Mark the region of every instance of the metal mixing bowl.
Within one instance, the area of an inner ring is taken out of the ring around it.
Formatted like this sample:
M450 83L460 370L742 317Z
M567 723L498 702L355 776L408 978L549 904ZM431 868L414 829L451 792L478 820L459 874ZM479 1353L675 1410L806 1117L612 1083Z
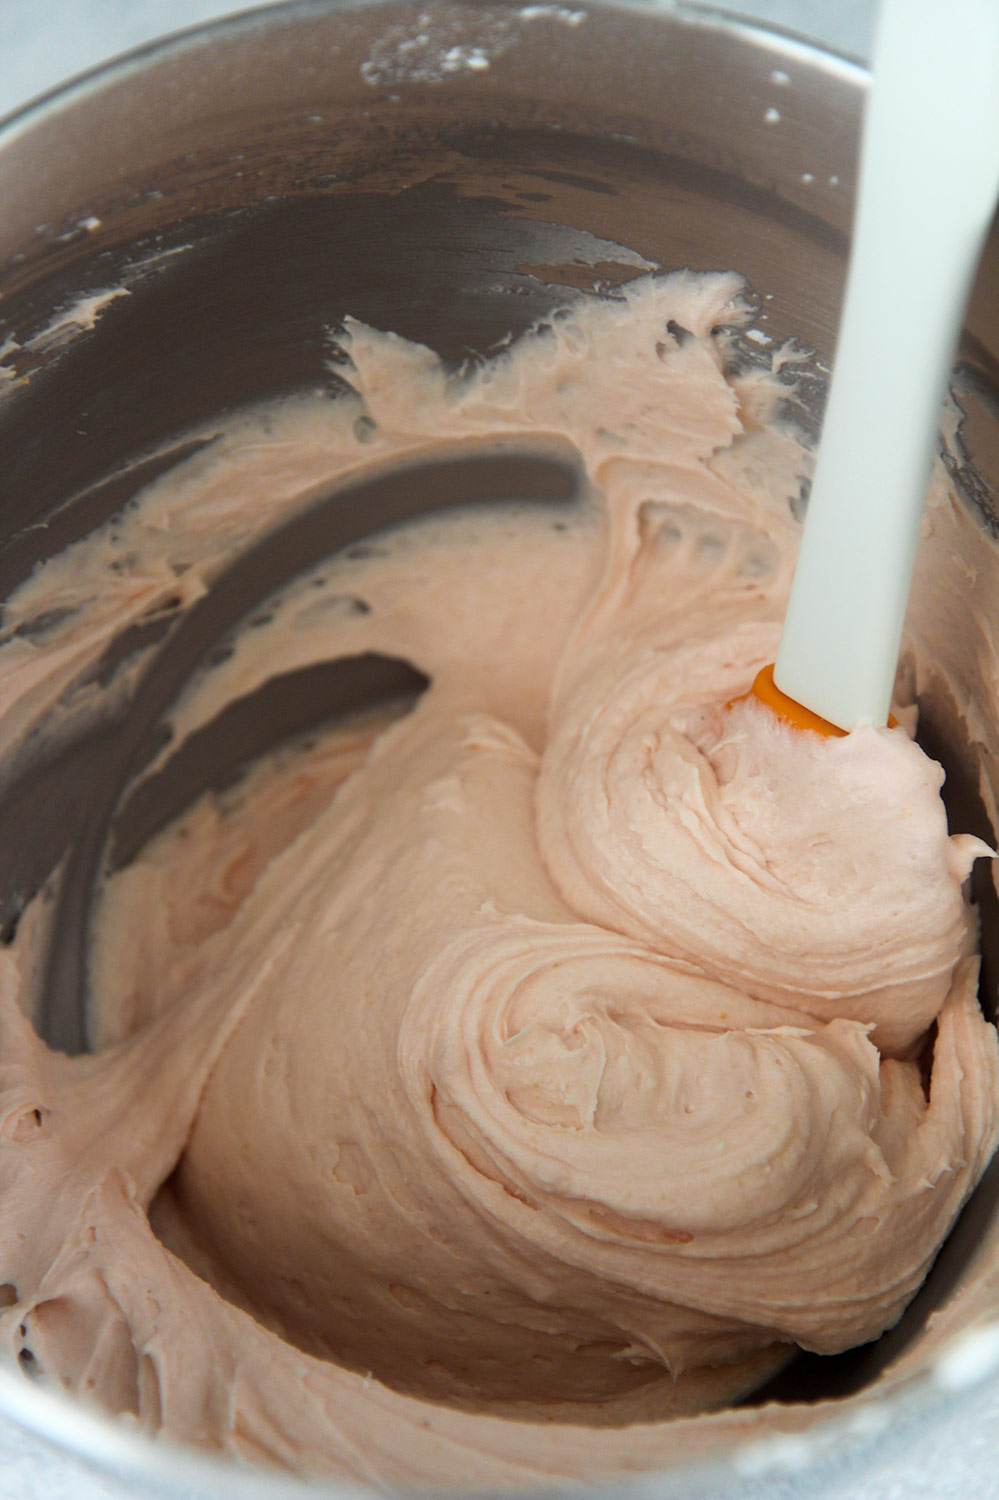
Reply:
M334 383L329 333L346 313L427 344L454 363L483 354L573 297L609 290L647 266L740 270L758 297L771 335L805 342L829 365L844 278L865 72L804 43L686 4L479 5L471 0L363 0L335 5L305 0L211 26L132 56L31 107L0 130L0 598L35 566L123 506L144 482L190 452L192 430L245 404ZM170 638L131 703L49 759L37 749L7 769L0 801L0 924L9 939L25 903L62 859L68 861L39 1027L54 1046L85 1048L84 961L92 886L129 777L148 752L164 709L213 640L318 546L315 536L230 581L192 629ZM858 1451L891 1421L946 1420L947 1400L933 1364L917 1355L930 1314L958 1296L984 1243L998 1238L996 1168L985 1179L905 1320L875 1346L830 1360L803 1359L768 1394L785 1401L835 1397L815 1413L802 1463ZM999 603L993 500L999 480L999 240L995 233L975 289L953 388L963 422L944 457L982 528L982 573ZM4 1373L0 1407L151 1490L254 1488L255 1481L143 1443ZM986 663L963 668L960 606L955 638L941 653L984 707L973 736L940 684L929 683L921 703L926 744L945 761L961 827L988 834L999 792L999 706ZM394 487L330 497L321 545L328 549L441 501L431 480L407 487L404 507ZM782 1461L778 1450L704 1455L706 1467L650 1479L656 1494L688 1493ZM131 828L132 845L239 753L221 735L212 767L196 766ZM999 910L984 876L985 1006L994 1013ZM903 1354L914 1360L912 1379L888 1396L868 1390L887 1362ZM288 726L300 729L308 716L308 684L301 702L282 700ZM806 391L802 419L818 421L822 390ZM992 1378L997 1359L980 1358L981 1378ZM932 583L961 592L957 577Z

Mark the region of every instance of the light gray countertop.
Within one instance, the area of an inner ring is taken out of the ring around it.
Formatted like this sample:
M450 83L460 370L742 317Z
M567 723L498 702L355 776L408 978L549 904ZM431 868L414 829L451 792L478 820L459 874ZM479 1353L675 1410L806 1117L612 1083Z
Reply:
M205 0L0 0L0 115L107 58L166 33L250 7ZM749 1481L737 1492L726 1492L724 1500L929 1500L999 1500L999 1385L977 1392L948 1422L907 1432L888 1433L862 1470L841 1481L830 1475L804 1484L791 1469L784 1480ZM130 1485L96 1475L76 1459L63 1454L0 1417L0 1500L108 1500L141 1493ZM769 21L862 58L868 55L876 0L729 0L721 8Z

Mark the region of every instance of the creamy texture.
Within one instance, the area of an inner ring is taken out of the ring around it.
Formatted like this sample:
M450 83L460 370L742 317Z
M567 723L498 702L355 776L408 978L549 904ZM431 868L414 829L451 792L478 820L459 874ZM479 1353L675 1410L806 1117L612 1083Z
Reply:
M616 302L583 302L479 369L449 378L429 352L352 324L344 339L355 397L307 400L244 421L93 536L44 565L13 600L0 653L3 747L15 759L36 723L63 735L100 704L72 683L129 624L196 605L229 559L338 480L443 451L462 453L514 438L579 459L586 497L568 509L519 503L429 520L320 564L278 591L179 698L148 786L194 734L269 678L326 659L379 652L411 661L431 682L419 699L365 715L267 757L230 791L201 798L107 881L96 919L91 977L99 1051L73 1060L48 1051L25 1020L37 991L30 920L2 959L4 1041L0 1064L0 1336L23 1363L144 1428L246 1457L387 1483L522 1484L647 1468L757 1430L803 1423L796 1409L697 1416L748 1391L799 1347L830 1353L878 1336L905 1308L996 1145L999 1048L978 1007L975 919L961 888L983 843L947 833L939 771L902 728L827 739L790 730L743 692L775 649L798 530L790 510L808 455L775 416L786 389L769 370L732 374L733 336L746 319L736 278L688 275L636 283ZM105 700L127 698L152 648L123 662ZM16 628L56 601L67 611L41 638Z

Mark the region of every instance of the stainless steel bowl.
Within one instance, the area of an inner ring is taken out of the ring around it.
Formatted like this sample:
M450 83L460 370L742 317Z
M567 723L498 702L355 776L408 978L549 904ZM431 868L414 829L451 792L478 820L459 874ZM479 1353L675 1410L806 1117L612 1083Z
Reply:
M646 265L742 271L775 338L803 340L829 365L844 277L865 73L809 45L686 4L543 4L304 0L224 22L132 56L32 107L0 131L0 598L38 563L88 531L189 450L194 429L248 403L334 382L328 333L346 313L428 344L452 362L484 353L568 299L614 286ZM163 709L220 632L296 564L277 555L223 589L199 627L163 649L130 705L49 759L37 749L6 769L0 801L0 924L9 935L25 903L60 860L68 860L40 1027L53 1046L86 1047L83 970L91 887L130 775L149 752ZM934 1310L956 1307L955 1330L999 1316L999 1288L969 1296L968 1273L985 1246L999 1241L999 1168L992 1168L903 1322L876 1345L832 1360L803 1359L768 1394L787 1403L825 1398L803 1421L795 1457L809 1475L831 1459L850 1464L890 1425L946 1421L962 1379L952 1344L920 1354ZM995 499L999 478L999 237L994 233L976 285L953 387L961 426L947 441L944 460L981 526L981 574L999 610ZM923 735L947 765L961 826L988 834L999 798L999 687L985 657L967 665L973 624L959 599L940 663L962 673L981 710L973 727L958 714L940 677L923 683ZM3 1373L0 1409L153 1491L254 1489L255 1480L144 1443ZM648 1480L657 1494L729 1493L741 1472L774 1473L789 1453L777 1447L704 1456L704 1465ZM398 502L344 495L325 547L386 524ZM984 876L985 1005L993 1013L999 962L999 908ZM212 771L197 765L136 826L154 827ZM984 1335L968 1385L993 1377L999 1358ZM908 1375L888 1392L875 1384L888 1363L902 1358ZM823 390L816 381L799 414L818 425ZM918 577L917 588L960 592L960 579ZM428 487L414 487L411 512L434 503ZM219 765L236 753L224 736L214 748ZM298 729L302 706L283 704ZM101 301L121 284L130 295Z

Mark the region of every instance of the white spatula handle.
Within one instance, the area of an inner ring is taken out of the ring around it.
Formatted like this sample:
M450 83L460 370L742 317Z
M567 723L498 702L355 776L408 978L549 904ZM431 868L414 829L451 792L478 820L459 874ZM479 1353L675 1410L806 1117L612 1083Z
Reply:
M999 190L999 0L882 0L864 133L859 194L846 296L831 387L801 547L774 675L778 688L843 729L887 720L924 501L947 380L970 286Z

